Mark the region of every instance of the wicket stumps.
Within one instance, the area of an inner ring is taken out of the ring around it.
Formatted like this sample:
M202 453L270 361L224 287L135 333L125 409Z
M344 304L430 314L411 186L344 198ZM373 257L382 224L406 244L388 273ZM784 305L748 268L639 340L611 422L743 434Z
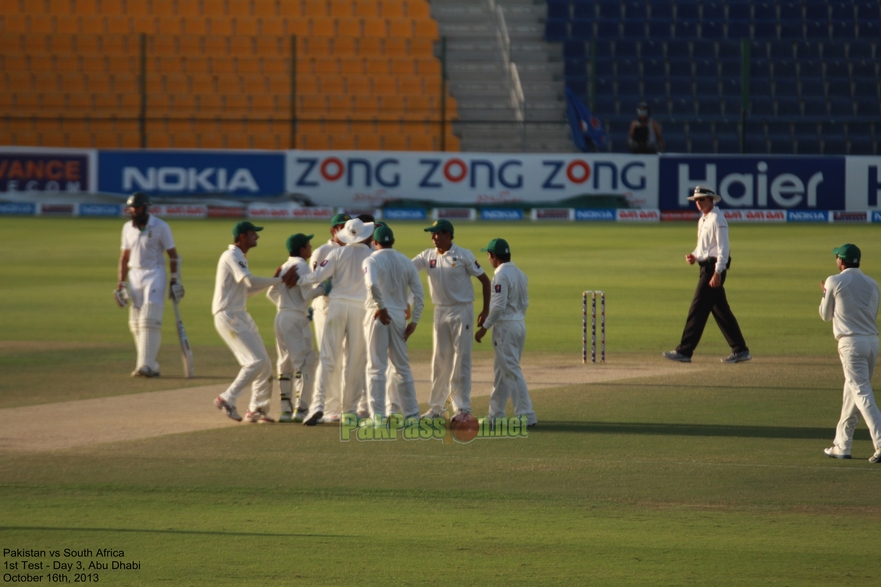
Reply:
M592 301L591 306L591 362L596 363L596 347L597 339L596 335L597 303L597 295L600 295L600 326L601 348L601 362L605 363L605 295L603 291L597 291L592 290L583 292L583 363L586 364L587 360L587 316L588 296L590 296Z

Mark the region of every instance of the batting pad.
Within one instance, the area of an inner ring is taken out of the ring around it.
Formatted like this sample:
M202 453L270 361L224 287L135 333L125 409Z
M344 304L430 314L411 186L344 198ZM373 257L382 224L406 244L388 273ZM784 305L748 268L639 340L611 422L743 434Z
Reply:
M140 337L144 355L143 362L140 366L147 366L155 371L159 371L159 366L156 360L161 341L161 334L162 318L164 307L158 304L148 302L142 308L140 319Z
M136 369L141 367L144 363L143 348L140 338L140 329L139 325L140 321L140 309L131 305L129 308L129 329L133 336L136 347L137 354L136 363Z

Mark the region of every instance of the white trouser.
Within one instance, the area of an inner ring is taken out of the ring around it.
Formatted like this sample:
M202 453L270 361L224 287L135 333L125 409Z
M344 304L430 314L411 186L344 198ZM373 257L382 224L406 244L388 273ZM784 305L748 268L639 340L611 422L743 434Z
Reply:
M470 404L472 365L473 304L469 303L445 306L435 306L434 311L433 351L432 364L432 384L429 402L430 409L437 413L442 412L448 396L452 396L452 404L455 411L463 410L470 412Z
M367 311L365 318L365 334L367 349L367 360L366 375L370 416L386 415L386 402L387 374L389 358L394 369L392 377L393 385L389 385L389 394L392 401L400 406L405 417L418 417L419 411L414 380L409 363L407 343L404 339L406 320L404 310L388 310L391 321L389 325L383 325L378 319L374 319L373 311Z
M341 299L331 299L319 354L319 367L310 412L325 411L325 399L338 390L340 381L341 360L345 352L345 374L342 392L342 412L355 413L360 399L365 392L366 350L364 336L364 318L366 311L364 302Z
M157 372L159 371L159 365L156 358L161 341L161 329L165 298L166 274L164 267L153 269L130 269L128 273L129 291L132 303L129 310L129 327L135 341L137 354L136 368L148 367Z
M342 379L345 367L345 362L342 358L345 351L344 345L342 349L337 350L337 356L341 358L341 362L336 370L337 381L328 387L325 402L325 413L341 413L341 394L343 386ZM328 312L329 308L329 298L326 296L321 296L314 299L312 306L313 308L313 319L315 331L315 339L320 353L322 346L322 340Z
M499 321L492 328L492 339L495 353L494 366L494 386L490 397L488 417L492 420L505 416L506 404L510 396L516 416L527 416L527 425L538 423L536 417L520 365L525 339L525 324L521 321Z
M300 379L302 386L298 405L296 407L305 410L309 407L313 393L315 375L317 367L317 355L313 348L312 335L308 317L300 312L289 310L280 310L275 319L275 328L277 355L277 369L279 377L282 400L292 400L292 381L295 373L299 371L301 375Z
M214 315L215 327L236 358L241 367L239 374L227 390L221 394L222 398L232 404L236 405L236 399L249 383L253 389L249 407L250 412L261 409L268 413L271 397L271 379L272 373L271 362L255 323L247 312L239 311L221 311Z
M879 351L879 340L877 336L850 336L839 339L838 344L839 354L845 378L841 417L836 429L835 445L846 450L851 450L854 433L860 414L862 414L870 433L875 449L881 449L881 414L876 404L871 385L871 380Z

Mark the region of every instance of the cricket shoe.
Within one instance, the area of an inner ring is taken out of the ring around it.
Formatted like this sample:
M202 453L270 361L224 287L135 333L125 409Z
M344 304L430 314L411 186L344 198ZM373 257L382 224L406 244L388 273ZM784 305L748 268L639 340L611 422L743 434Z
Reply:
M440 413L430 409L429 410L422 414L420 417L424 419L432 419L436 418L443 417L443 414Z
M869 462L875 464L881 463L881 449L877 449L873 456L868 459Z
M749 351L742 351L737 353L733 352L728 356L721 359L721 363L735 363L748 361L752 358Z
M303 422L306 417L308 413L308 409L297 409L293 416L293 422Z
M364 409L360 409L359 411L358 409L357 416L361 419L370 418L370 414L369 410Z
M692 361L691 357L685 355L675 350L671 351L663 352L663 356L669 360L686 363L690 363Z
M333 412L329 412L322 417L321 416L319 423L324 424L338 424L341 417L339 413Z
M289 412L283 412L280 416L278 421L282 423L286 423L295 422L294 418L293 413Z
M259 409L252 411L247 411L244 418L247 422L263 424L268 423L273 423L276 421L270 417L261 409Z
M154 370L148 366L143 366L136 370L132 375L134 377L142 377L149 378L160 377L160 371Z
M851 459L850 451L842 449L835 445L834 446L824 449L824 452L828 457L840 459Z
M323 410L320 409L308 415L303 422L303 425L308 426L313 426L317 425L322 418L324 414Z
M225 400L220 396L215 399L214 404L215 406L222 411L230 418L236 421L242 421L242 418L237 411L235 406Z

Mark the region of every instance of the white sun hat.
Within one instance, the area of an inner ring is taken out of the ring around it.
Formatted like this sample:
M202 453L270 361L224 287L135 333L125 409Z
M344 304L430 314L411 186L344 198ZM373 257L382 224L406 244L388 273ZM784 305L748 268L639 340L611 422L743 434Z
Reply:
M722 198L721 196L715 193L712 189L707 186L699 185L695 187L692 197L691 195L687 199L692 202L699 198L707 197L711 197L714 199L714 203L718 203Z
M360 242L372 236L375 227L375 223L365 223L361 220L357 218L352 218L346 222L343 229L337 234L338 238L347 244L352 244Z

